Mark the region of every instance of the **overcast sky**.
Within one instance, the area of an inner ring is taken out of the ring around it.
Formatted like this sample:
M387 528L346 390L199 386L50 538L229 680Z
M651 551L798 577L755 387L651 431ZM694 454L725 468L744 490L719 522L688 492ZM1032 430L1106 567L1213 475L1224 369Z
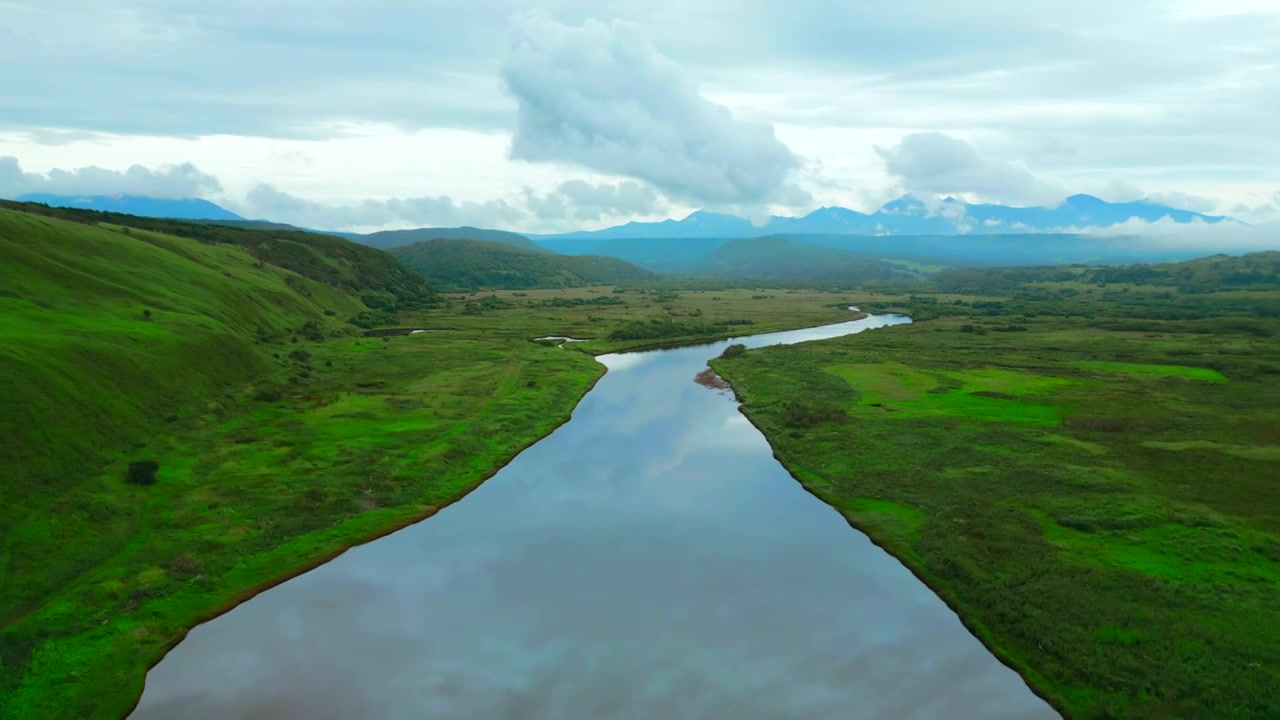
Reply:
M1078 191L1117 201L1144 197L1255 222L1280 219L1280 3L1275 0L864 0L840 3L829 0L548 0L537 9L501 0L0 0L0 197L29 192L201 195L245 215L336 229L472 224L535 231L598 227L634 219L657 219L704 207L747 215L802 214L827 204L868 211L906 191L1016 204L1053 204Z

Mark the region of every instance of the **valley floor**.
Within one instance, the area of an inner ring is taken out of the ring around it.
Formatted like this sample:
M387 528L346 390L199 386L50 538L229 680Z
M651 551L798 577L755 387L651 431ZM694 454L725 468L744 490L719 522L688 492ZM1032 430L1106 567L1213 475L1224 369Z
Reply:
M459 296L448 308L400 314L402 330L383 336L343 336L264 345L275 371L169 419L168 428L91 477L20 516L8 518L0 558L7 570L0 622L0 718L117 718L127 713L140 693L146 672L192 626L350 547L422 519L461 496L570 416L573 407L605 370L590 354L730 334L751 334L848 320L849 310L830 305L842 298L828 293L742 290L683 292L593 289ZM130 460L153 459L160 465L157 484L141 487L121 482ZM561 348L530 341L554 333L596 340ZM627 327L629 339L608 337Z
M1141 320L1132 316L1173 310L1167 299L1137 308L1090 302L1063 316L1047 303L1012 303L994 310L972 297L866 297L866 306L935 315L934 319L832 340L756 350L712 363L744 402L743 412L769 438L778 457L809 490L834 507L935 589L988 645L1070 718L1280 718L1280 597L1280 322L1271 319ZM1212 295L1187 304L1212 308ZM1252 297L1275 306L1275 293ZM1122 309L1127 319L1107 317Z

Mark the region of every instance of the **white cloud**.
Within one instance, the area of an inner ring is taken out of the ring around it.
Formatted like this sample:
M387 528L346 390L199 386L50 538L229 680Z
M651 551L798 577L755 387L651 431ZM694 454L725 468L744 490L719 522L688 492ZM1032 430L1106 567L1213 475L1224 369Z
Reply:
M225 203L229 208L246 217L267 219L318 229L342 229L417 226L455 226L468 225L503 228L515 226L527 217L525 212L500 199L483 202L457 201L448 196L397 198L381 200L368 199L350 204L325 204L297 197L264 184L251 189L242 200Z
M877 149L887 172L899 182L905 191L922 195L937 194L972 194L989 201L1033 205L1053 204L1067 195L1060 187L1037 178L1023 165L992 160L981 156L969 142L940 133L909 133L894 147Z
M1221 253L1236 253L1269 250L1280 250L1280 222L1255 225L1232 222L1207 223L1202 221L1179 223L1166 219L1151 222L1135 219L1106 228L1062 228L1061 232L1081 233L1102 239L1120 239L1143 247L1158 248L1174 248L1198 251L1206 254Z
M617 59L601 53L580 68L548 64L566 84L581 83L595 123L606 122L608 140L650 139L661 129L663 166L640 145L609 154L579 143L557 143L554 163L511 162L507 154L521 101L503 85L503 57L512 56L508 17L527 5L519 0L454 3L443 0L317 0L301 5L294 0L115 0L0 0L0 155L19 155L28 171L94 165L116 170L190 159L239 197L261 180L287 193L326 203L353 204L352 198L441 197L480 203L502 197L514 204L525 185L544 196L572 176L594 183L646 178L674 202L756 214L762 202L741 200L773 185L754 160L719 163L726 171L712 173L685 142L689 129L617 88L592 86ZM1123 180L1152 194L1176 192L1217 200L1219 214L1242 206L1241 217L1261 219L1277 206L1267 198L1280 181L1280 140L1274 125L1280 106L1280 5L1272 0L1098 0L833 3L828 0L647 0L540 0L560 28L585 33L594 17L606 37L594 50L613 52L623 47L617 18L633 22L649 50L680 78L699 80L693 96L730 110L733 122L775 127L782 143L803 159L784 183L793 190L767 201L776 208L839 204L869 211L892 182L873 146L891 147L909 134L934 132L970 141L996 173L985 186L1006 187L1010 168L1030 169L1035 179L1112 199L1107 184ZM312 164L264 149L273 140L304 149ZM537 86L532 98L562 102L568 95ZM712 158L739 158L731 135ZM578 115L569 134L596 130ZM658 62L625 69L642 79Z
M1175 208L1191 210L1203 213L1211 213L1216 209L1219 203L1215 200L1188 193L1176 191L1153 192L1145 198L1149 201Z
M561 24L542 11L515 14L511 21L513 41L502 71L507 86L519 102L511 153L518 160L571 164L604 173L633 177L650 183L669 196L704 203L765 203L779 199L792 202L796 191L786 188L787 175L801 163L767 123L737 120L727 108L707 100L679 66L660 54L639 26L619 21L607 24L591 20L576 28Z
M1231 208L1232 214L1245 221L1257 222L1273 220L1280 212L1280 191L1276 191L1266 200L1258 202L1258 194L1251 193L1249 199L1250 203L1256 202L1258 204L1240 203Z
M318 200L289 192L261 181L240 194L224 193L219 179L190 162L151 169L137 164L121 172L92 166L68 170L53 168L44 173L25 172L16 158L0 156L0 197L14 197L28 193L45 193L57 195L144 195L154 197L206 197L244 216L321 229L344 230L469 225L531 231L577 229L586 224L625 220L637 216L652 216L671 207L663 197L651 187L635 181L595 182L580 178L570 179L543 193L527 187L519 193L477 200L456 198L447 194L381 198ZM310 168L315 161L306 153L285 146L271 150L282 161Z
M53 169L44 174L23 172L17 157L3 156L0 160L0 197L13 197L29 193L43 193L61 195L101 195L122 194L172 198L199 196L221 191L221 185L216 178L200 170L191 163L163 166L154 170L138 165L119 171L92 166L71 170Z
M540 196L530 188L525 190L525 201L531 212L542 219L555 220L570 218L581 221L599 221L607 217L631 217L652 215L666 205L659 194L651 187L631 180L615 183L592 183L579 179L562 182L555 190Z

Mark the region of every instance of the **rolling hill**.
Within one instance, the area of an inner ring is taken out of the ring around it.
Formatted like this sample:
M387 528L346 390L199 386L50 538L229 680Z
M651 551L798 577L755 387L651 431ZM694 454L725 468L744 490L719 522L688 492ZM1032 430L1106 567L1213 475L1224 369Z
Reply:
M537 244L552 251L569 255L583 255L590 254L619 258L648 270L659 273L691 273L709 252L731 240L731 238L652 238L643 237L606 240L574 238L537 239Z
M435 304L437 297L420 277L386 253L332 237L244 230L4 202L0 204L0 398L0 434L5 440L0 462L0 519L32 509L32 504L97 469L156 430L176 409L204 404L230 386L250 381L272 364L270 346L296 335L355 330L345 321L388 317L398 309ZM7 586L0 619L25 595L24 588Z
M391 249L391 253L436 285L443 287L520 289L614 284L643 281L654 278L655 274L617 258L588 255L560 255L535 246L531 249L499 242L456 239L436 239Z
M465 226L453 228L424 228L384 231L362 235L349 235L348 237L364 244L383 249L388 249L405 246L420 242L442 239L497 242L530 250L538 250L542 248L525 236L510 232Z

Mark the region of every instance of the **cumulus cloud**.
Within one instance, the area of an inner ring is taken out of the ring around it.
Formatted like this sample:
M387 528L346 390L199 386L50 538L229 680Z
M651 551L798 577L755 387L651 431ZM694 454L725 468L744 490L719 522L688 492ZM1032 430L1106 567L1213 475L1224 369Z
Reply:
M318 229L343 229L418 226L477 226L520 231L578 229L575 223L596 222L609 218L619 219L652 214L665 207L662 196L651 188L634 181L594 183L574 178L543 194L527 188L519 198L497 198L484 201L460 201L446 195L409 198L371 199L337 205L317 202L293 195L266 184L260 184L251 189L241 201L228 201L228 207L247 217L262 218Z
M591 20L575 27L560 24L542 10L514 14L510 21L512 44L502 68L502 78L519 105L510 156L520 160L570 164L613 175L622 175L646 181L672 198L699 203L765 203L796 192L787 186L788 173L799 167L799 159L778 139L771 124L739 120L725 107L709 101L677 65L662 55L639 26L617 20L609 24Z
M368 199L354 203L338 205L323 204L295 196L265 184L260 184L249 191L242 201L227 204L245 217L263 218L318 229L374 228L394 225L449 226L469 225L506 228L517 225L529 217L526 212L502 199L483 201L456 201L448 195L378 200Z
M136 165L123 171L94 167L52 170L44 174L25 172L16 157L0 156L0 197L13 198L34 192L61 195L134 195L163 198L205 197L245 216L328 230L416 226L451 226L468 225L508 229L561 231L610 220L623 221L639 216L651 216L669 209L668 200L651 186L637 181L593 182L579 178L566 180L545 193L526 188L523 193L483 200L458 200L448 195L354 200L343 203L323 203L292 194L265 182L254 185L240 198L225 193L219 179L189 162L152 168ZM308 156L298 154L294 159L301 164L310 164Z
M541 195L530 189L525 190L525 202L530 211L539 218L549 220L572 218L577 220L595 222L607 216L628 217L651 215L663 208L662 196L651 187L632 180L615 183L601 183L595 184L579 179L562 182L554 191Z
M1280 214L1280 190L1271 194L1269 201L1264 201L1257 204L1239 203L1230 210L1233 214L1244 220L1261 221L1271 220Z
M1078 233L1101 239L1107 239L1142 247L1193 250L1207 254L1218 253L1236 253L1269 250L1280 250L1280 222L1252 225L1229 221L1210 223L1198 220L1190 223L1176 223L1166 218L1156 221L1133 219L1106 228L1088 227L1061 228L1059 232Z
M1023 165L992 160L984 157L969 142L937 132L908 134L894 147L875 147L876 152L880 157L888 174L896 179L907 192L924 195L972 193L990 201L1020 204L1051 204L1062 199L1067 194L1062 189L1035 176Z
M0 196L10 198L29 193L43 193L59 195L105 195L124 194L165 198L196 197L220 192L222 188L217 178L200 170L191 163L163 166L154 170L136 164L122 172L93 166L69 170L55 168L44 174L23 172L17 157L0 157Z
M1148 201L1176 208L1190 210L1203 213L1212 213L1218 205L1217 201L1197 195L1176 191L1164 191L1152 193L1146 197Z

